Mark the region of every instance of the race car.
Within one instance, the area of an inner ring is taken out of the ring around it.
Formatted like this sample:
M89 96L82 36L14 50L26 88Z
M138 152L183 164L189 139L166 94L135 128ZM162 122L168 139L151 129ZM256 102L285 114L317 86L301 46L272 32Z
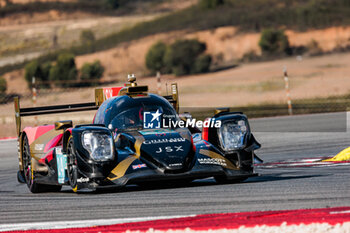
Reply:
M164 182L168 184L173 182L184 183L199 179L214 177L217 182L226 183L243 181L249 177L257 175L254 171L254 164L255 150L260 148L260 144L256 141L250 129L247 117L243 114L238 112L231 112L227 109L216 109L213 116L203 121L195 120L189 113L179 114L179 102L177 84L171 84L171 96L160 96L148 92L148 86L138 86L134 76L128 76L128 82L123 87L107 88L95 88L95 102L78 104L60 105L31 108L20 108L19 98L15 98L15 111L18 139L18 147L19 169L17 176L19 182L26 183L32 193L60 191L63 185L70 186L74 192L107 188L123 187L129 184L140 185ZM58 121L51 125L21 128L21 117L92 110L98 110L91 124L77 125L73 126L72 120Z

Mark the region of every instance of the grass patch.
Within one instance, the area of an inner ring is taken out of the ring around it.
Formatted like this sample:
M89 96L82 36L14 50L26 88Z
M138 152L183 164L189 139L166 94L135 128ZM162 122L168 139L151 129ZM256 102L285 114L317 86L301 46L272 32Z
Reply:
M323 76L324 73L322 72L311 72L313 73L309 73L302 76L304 78L311 78L316 77Z
M192 93L202 93L206 92L215 93L228 93L236 91L262 92L266 92L283 90L285 85L283 80L281 77L281 80L273 80L265 81L254 84L246 85L242 85L226 84L224 85L219 83L215 85L209 85L211 86L206 85L202 86L199 85L194 88L192 87L184 87L180 90L181 94Z
M341 64L332 64L330 63L328 64L317 66L317 68L340 68L345 66Z
M256 84L243 87L246 90L254 92L266 92L283 90L285 85L282 79L279 81L276 80L274 81L271 80L262 82Z

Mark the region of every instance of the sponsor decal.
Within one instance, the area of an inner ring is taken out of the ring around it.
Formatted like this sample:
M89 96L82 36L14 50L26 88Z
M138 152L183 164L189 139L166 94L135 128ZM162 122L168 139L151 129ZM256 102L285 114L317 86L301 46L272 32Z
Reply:
M169 164L170 167L181 166L182 166L182 163L177 163L173 164Z
M171 138L169 139L157 139L147 140L142 143L145 144L156 144L167 143L171 143L184 142L187 140L184 138Z
M146 135L164 136L165 135L171 133L175 133L176 131L168 129L155 129L157 130L145 131L147 130L139 131L140 134L145 136Z
M84 183L89 182L89 178L80 178L76 180L78 181L76 182L80 183Z
M35 150L43 150L44 148L44 144L35 144Z
M198 161L200 164L209 164L214 165L227 166L226 161L224 159L216 158L199 158Z
M156 152L157 153L162 153L164 150L166 153L170 153L175 151L176 152L182 151L182 152L184 151L182 147L183 146L167 146L162 149L160 146Z
M132 167L134 170L142 168L146 168L147 167L146 164L140 164L136 165L133 165Z
M66 175L67 163L67 159L66 155L62 154L62 152L60 148L56 148L56 153L57 169L58 183L60 184L64 184L67 180L68 182L68 178Z

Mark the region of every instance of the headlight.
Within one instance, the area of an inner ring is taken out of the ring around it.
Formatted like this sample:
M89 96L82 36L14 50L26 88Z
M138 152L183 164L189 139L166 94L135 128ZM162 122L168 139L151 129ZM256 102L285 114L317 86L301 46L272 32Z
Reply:
M82 136L82 144L85 149L89 152L92 159L96 161L105 161L113 159L114 155L113 150L113 140L111 135L101 132L84 132Z
M222 149L226 151L230 151L240 149L245 146L245 137L248 131L246 121L242 120L235 120L231 121L232 120L224 122L223 123L222 127L218 130L219 138L221 145Z

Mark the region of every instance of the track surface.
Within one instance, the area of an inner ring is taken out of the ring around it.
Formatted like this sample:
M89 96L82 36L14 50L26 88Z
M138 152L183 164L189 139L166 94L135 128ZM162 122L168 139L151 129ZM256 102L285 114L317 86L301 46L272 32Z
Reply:
M98 219L199 214L214 213L289 209L335 207L340 206L350 206L350 165L344 165L325 167L271 168L273 169L257 168L261 176L248 179L243 183L238 184L218 185L211 179L195 182L190 185L182 187L160 189L142 189L135 186L119 192L101 193L74 194L68 188L59 193L31 194L25 185L17 183L16 172L18 168L16 147L17 141L0 141L0 224L11 223ZM264 147L256 152L266 162L276 162L291 159L331 156L350 145L350 133L342 132L335 132L334 128L339 126L338 122L331 119L340 115L338 114L323 114L321 115L307 115L299 117L286 117L252 120L251 124L256 138ZM311 132L291 132L294 128L305 129L298 123L304 123L312 128ZM317 120L319 116L329 118L326 122ZM274 126L273 132L263 132L270 128ZM290 128L286 129L285 122L290 122ZM314 122L309 120L316 117ZM339 127L337 131L344 131ZM321 132L314 132L321 128Z

